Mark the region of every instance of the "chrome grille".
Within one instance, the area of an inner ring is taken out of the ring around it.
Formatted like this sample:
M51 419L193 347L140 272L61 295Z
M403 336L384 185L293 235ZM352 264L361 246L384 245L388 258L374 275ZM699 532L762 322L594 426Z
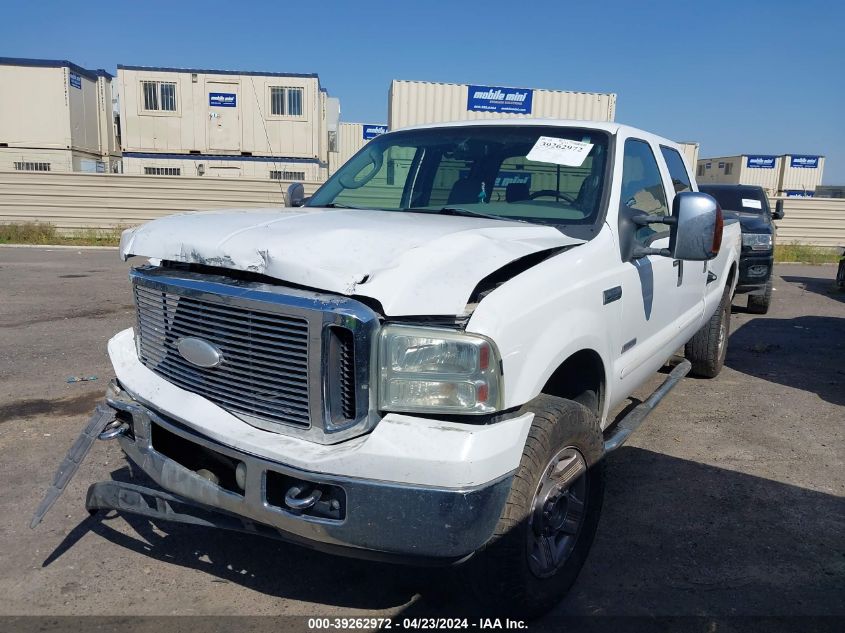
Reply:
M180 266L145 265L130 271L137 308L136 343L140 361L159 376L182 389L198 394L253 426L326 444L342 441L369 431L379 419L371 388L371 362L379 327L379 315L362 303L347 297L268 283L255 274L204 267L202 271ZM200 340L182 341L181 354L178 341L184 338Z
M147 286L135 281L134 290L137 308L138 350L140 361L150 369L174 384L202 396L234 414L273 423L309 427L311 423L311 405L309 395L309 323L305 318L233 304L227 297L189 296L154 285ZM218 366L211 368L198 367L186 361L177 350L177 342L184 337L198 337L218 348L224 361Z

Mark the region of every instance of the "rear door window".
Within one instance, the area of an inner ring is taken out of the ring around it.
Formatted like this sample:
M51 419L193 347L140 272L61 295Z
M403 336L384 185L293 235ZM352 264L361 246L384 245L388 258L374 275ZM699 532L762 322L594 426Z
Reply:
M669 171L675 193L687 191L692 191L691 181L682 157L678 151L669 147L661 146L661 151Z

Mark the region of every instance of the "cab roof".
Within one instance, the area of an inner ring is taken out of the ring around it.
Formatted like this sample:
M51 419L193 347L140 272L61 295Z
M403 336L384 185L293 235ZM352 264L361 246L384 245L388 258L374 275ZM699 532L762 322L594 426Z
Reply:
M612 135L620 135L648 138L661 144L668 145L678 148L681 146L677 142L641 129L615 122L586 120L536 118L518 118L482 119L436 123L410 126L390 131L395 132L413 130L443 128L489 126L538 126L561 127L574 127L604 131Z

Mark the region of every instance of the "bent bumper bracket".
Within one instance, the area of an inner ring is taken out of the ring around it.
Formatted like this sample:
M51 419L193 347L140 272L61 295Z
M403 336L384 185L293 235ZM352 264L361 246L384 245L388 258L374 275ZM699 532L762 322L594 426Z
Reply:
M34 530L64 491L67 485L78 469L81 463L90 450L94 442L116 418L117 412L105 403L99 403L95 409L94 413L80 435L68 451L55 474L52 483L45 496L37 508L30 523L30 528Z
M225 514L215 509L207 509L196 503L160 490L133 484L115 481L103 481L91 485L88 490L86 500L86 509L92 513L102 510L113 510L132 513L156 519L224 529L267 536L276 531L271 529L263 530L258 528L256 523L234 515Z

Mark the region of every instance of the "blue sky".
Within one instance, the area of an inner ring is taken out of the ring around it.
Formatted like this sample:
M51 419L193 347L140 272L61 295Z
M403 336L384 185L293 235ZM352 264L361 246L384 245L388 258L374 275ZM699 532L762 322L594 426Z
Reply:
M824 183L845 185L845 3L832 1L706 2L655 1L615 2L561 0L545 2L484 0L471 2L339 2L149 1L142 3L19 2L4 4L0 56L68 59L86 67L114 71L117 64L148 65L318 73L331 95L340 97L343 120L377 123L386 121L388 85L393 78L617 93L617 119L674 139L700 141L702 157L746 153L802 153L827 155Z

